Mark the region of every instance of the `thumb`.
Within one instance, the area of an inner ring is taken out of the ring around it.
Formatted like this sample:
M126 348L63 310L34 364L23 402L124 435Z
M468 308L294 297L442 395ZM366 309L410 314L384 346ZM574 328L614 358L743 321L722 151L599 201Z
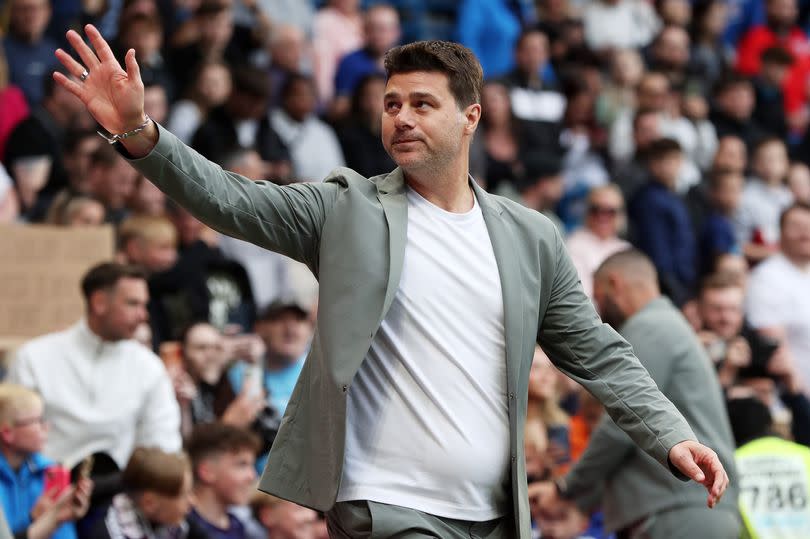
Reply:
M691 451L687 451L679 455L673 463L677 468L691 479L697 482L702 483L705 479L705 475L696 462Z
M141 81L140 69L135 57L135 49L129 49L126 54L125 59L126 69L128 77L132 80L136 81L140 83Z

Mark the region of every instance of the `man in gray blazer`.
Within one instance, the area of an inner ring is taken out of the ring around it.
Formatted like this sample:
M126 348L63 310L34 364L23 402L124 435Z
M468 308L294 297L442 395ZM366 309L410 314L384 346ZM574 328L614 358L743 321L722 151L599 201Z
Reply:
M678 408L700 439L714 448L732 479L727 495L714 511L704 508L701 488L695 484L684 485L647 454L639 450L609 417L604 417L592 435L586 450L567 475L558 481L556 491L586 510L594 502L599 503L604 511L606 532L618 532L618 537L664 539L709 537L716 539L735 539L739 537L740 525L736 503L738 491L735 485L734 440L729 422L722 390L714 366L694 332L680 312L660 292L656 270L650 260L641 252L631 249L612 255L597 270L594 277L594 298L605 321L615 327L632 346L638 358L661 390ZM544 490L538 485L530 485L530 491Z
M60 50L56 54L75 79L56 74L54 79L80 98L137 169L202 221L222 232L281 253L307 264L320 282L319 313L312 348L287 409L259 487L263 491L326 512L332 537L531 537L523 443L528 377L534 344L539 341L561 369L596 394L619 425L654 459L707 486L709 506L717 503L729 480L715 452L699 443L680 413L658 390L625 341L599 319L582 289L559 234L544 216L483 192L468 175L469 146L480 118L481 66L469 50L449 42L421 42L393 49L385 58L388 76L382 121L382 142L398 166L392 173L368 179L348 169L337 169L322 183L283 186L249 181L202 158L144 115L142 85L133 49L127 53L125 72L95 28L86 26L92 49L73 30L67 34L82 63Z

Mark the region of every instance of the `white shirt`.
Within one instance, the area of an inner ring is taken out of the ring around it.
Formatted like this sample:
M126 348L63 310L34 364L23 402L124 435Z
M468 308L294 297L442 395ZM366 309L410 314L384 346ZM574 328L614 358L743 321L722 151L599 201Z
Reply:
M50 431L44 451L45 455L69 467L73 466L92 453L105 451L123 470L135 446L159 447L166 451L177 451L181 448L180 415L171 382L161 360L147 348L132 340L105 342L92 332L83 320L67 330L38 337L20 348L9 372L10 381L29 387L39 392L45 403L45 417L50 421Z
M743 191L739 209L735 218L737 241L741 246L752 241L755 230L759 232L766 244L774 245L778 243L780 234L779 223L781 212L793 202L793 196L791 192L785 185L771 186L757 178L749 179Z
M597 50L607 48L637 48L645 46L650 43L658 31L661 24L650 4L640 0L621 0L614 5L599 1L592 1L585 7L583 17L585 40L589 48Z
M477 200L471 212L459 214L443 211L409 189L407 238L402 274L396 296L348 393L347 430L344 470L337 501L368 500L407 507L442 517L478 521L490 520L507 512L510 457L503 304L499 274L488 232Z
M585 293L591 298L593 294L593 274L608 257L630 247L629 243L617 237L602 239L584 226L571 234L566 240L567 248L578 274Z
M780 253L770 257L754 269L750 277L746 302L746 313L750 322L755 328L766 327L782 327L786 332L786 344L796 364L805 387L810 388L810 271L801 269Z
M332 128L314 116L310 116L302 122L298 122L293 119L282 110L274 110L271 114L271 125L288 148L291 157L294 177L299 181L321 181L325 178L337 167L345 166L345 162L339 142Z

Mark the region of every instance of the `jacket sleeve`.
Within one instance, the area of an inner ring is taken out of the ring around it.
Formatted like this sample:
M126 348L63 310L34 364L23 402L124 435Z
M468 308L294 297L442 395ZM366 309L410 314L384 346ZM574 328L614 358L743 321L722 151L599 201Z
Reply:
M345 181L339 173L333 175L324 182L280 186L267 182L254 182L240 175L224 170L184 144L171 133L158 125L159 141L147 157L129 160L131 164L171 198L205 224L223 233L280 253L308 265L315 272L317 268L317 256L322 226Z
M600 320L590 300L584 294L575 269L558 233L555 229L556 261L548 306L539 328L538 341L558 368L583 386L602 402L611 418L639 447L664 466L668 467L668 455L671 448L679 442L697 439L687 422L671 402L663 395L634 354L631 346L614 330Z

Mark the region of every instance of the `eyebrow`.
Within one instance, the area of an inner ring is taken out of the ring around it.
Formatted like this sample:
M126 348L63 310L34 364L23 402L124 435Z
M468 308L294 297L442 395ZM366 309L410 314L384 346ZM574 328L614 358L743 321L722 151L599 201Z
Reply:
M426 92L412 92L408 95L410 99L425 99L436 100L437 98L433 94ZM400 98L401 94L397 92L393 91L385 94L384 96L384 100L396 98Z

